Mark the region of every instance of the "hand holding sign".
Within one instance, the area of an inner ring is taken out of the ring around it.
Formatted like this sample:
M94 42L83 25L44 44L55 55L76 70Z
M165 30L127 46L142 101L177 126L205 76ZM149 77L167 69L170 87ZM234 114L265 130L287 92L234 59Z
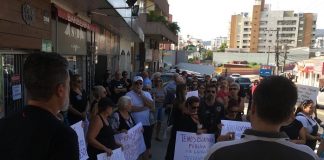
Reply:
M223 135L230 133L235 133L235 139L240 139L241 137L241 136L245 130L251 128L251 124L248 122L242 122L234 121L222 120L221 122L223 125L221 132L222 136Z
M113 150L111 156L108 156L107 153L102 153L97 155L97 160L125 160L124 154L121 149L122 148L118 148L118 149Z

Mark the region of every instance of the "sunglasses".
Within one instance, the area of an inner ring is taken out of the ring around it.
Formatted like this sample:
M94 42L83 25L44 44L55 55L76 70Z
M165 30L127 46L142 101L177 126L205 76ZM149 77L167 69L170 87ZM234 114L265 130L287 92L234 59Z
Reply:
M314 103L313 102L312 100L305 100L304 102L303 100L302 106L306 106Z
M135 82L136 85L142 85L144 83L140 82Z
M209 93L216 93L216 91L207 90L206 92Z
M229 90L238 90L238 88L229 88Z

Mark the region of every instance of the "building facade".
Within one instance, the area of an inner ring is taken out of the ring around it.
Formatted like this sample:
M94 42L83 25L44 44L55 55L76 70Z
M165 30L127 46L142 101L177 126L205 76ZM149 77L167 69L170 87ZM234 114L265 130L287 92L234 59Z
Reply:
M316 28L317 14L313 13L296 13L293 11L272 11L269 4L265 4L265 0L256 0L256 3L253 7L252 14L248 13L243 13L235 15L232 15L231 20L229 34L228 47L229 45L229 51L233 51L252 52L250 53L259 52L275 52L277 40L278 40L280 46L287 45L288 49L298 47L311 47L315 42L315 34Z

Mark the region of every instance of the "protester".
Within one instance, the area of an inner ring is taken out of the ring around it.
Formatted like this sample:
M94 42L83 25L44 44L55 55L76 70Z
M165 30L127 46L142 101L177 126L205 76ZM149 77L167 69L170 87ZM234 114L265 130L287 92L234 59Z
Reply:
M203 125L203 127L207 129L207 133L214 134L216 138L220 135L221 127L221 121L225 116L224 106L220 103L215 100L216 96L216 86L212 85L208 85L210 86L207 86L205 97L200 101L200 107L198 111L199 118Z
M98 107L97 105L100 99L105 98L107 95L106 89L103 86L99 85L98 86L94 86L93 91L93 99L90 106L90 119L91 119L97 115L98 111Z
M305 144L306 142L306 129L304 128L302 123L295 118L295 114L291 114L291 115L288 121L287 120L287 125L282 126L280 129L280 131L285 132L289 138L291 142L298 144Z
M117 104L118 110L115 112L114 113L111 119L112 121L112 126L115 131L120 133L121 132L125 132L136 125L135 121L130 112L131 112L132 106L131 102L131 98L127 96L123 96L121 97L120 97Z
M228 104L228 105L225 117L224 119L227 120L237 121L241 121L243 120L242 117L242 112L240 108L240 103L239 103L236 101L232 100L232 101L230 100Z
M92 119L89 128L87 135L87 139L88 145L87 149L89 158L89 160L97 160L97 155L101 153L107 153L108 156L112 155L112 150L113 150L117 148L122 147L122 145L116 142L114 138L114 130L112 129L112 125L107 121L108 117L112 114L113 110L114 104L109 98L103 98L99 100L98 105L98 112L97 116Z
M234 83L230 84L229 91L229 100L228 104L229 103L235 104L238 108L238 111L240 115L236 115L241 117L239 118L242 119L242 116L244 112L244 106L245 98L240 96L239 92L240 90L240 85L238 83L232 82ZM228 105L229 107L229 104Z
M177 117L177 119L174 124L172 130L171 136L169 142L166 155L165 160L173 160L176 140L176 131L193 132L199 134L204 133L207 131L206 130L202 128L202 124L199 120L197 111L199 107L199 98L194 96L192 96L187 99L185 103L185 107L188 112L184 112Z
M106 89L107 95L107 96L111 96L111 93L109 87L111 81L110 76L111 75L110 70L106 70L105 75L104 73L103 79L101 85Z
M158 87L157 86L158 84L161 79L161 73L159 72L155 72L152 76L152 80L153 84L152 88Z
M121 80L125 85L127 89L127 92L130 91L132 83L130 79L128 79L128 75L127 71L123 71L122 73L122 77Z
M294 83L284 77L278 76L272 76L263 80L256 89L253 98L253 104L251 110L251 123L252 129L245 130L242 136L242 139L232 141L220 142L211 147L205 159L206 160L219 160L240 159L257 160L264 159L268 160L281 159L306 160L314 160L318 158L310 148L304 145L294 144L288 140L286 134L280 132L280 128L289 118L294 111L294 106L297 100L297 89Z
M146 85L152 86L152 82L149 77L149 73L147 71L143 71L142 74L143 82L143 86L148 86Z
M88 97L85 90L83 89L82 88L82 79L80 75L76 74L77 75L72 75L71 80L70 99L70 105L68 115L68 120L70 125L72 125L80 121L86 121L87 119L87 114L89 110Z
M154 104L153 100L150 93L147 92L142 90L143 86L143 78L139 76L135 76L133 79L133 86L131 91L126 94L127 97L128 95L131 99L132 107L132 115L136 123L142 123L144 130L143 134L146 147L146 150L144 154L144 159L149 159L151 152L150 154L151 142L151 137L153 132L153 128L150 125L150 109L153 108Z
M121 73L118 71L116 71L115 74L115 76L113 80L111 80L110 85L110 89L112 96L111 94L111 98L115 104L117 103L118 99L122 96L124 96L127 92L127 87L125 83L120 77L121 77Z
M199 82L197 81L192 81L190 87L190 91L197 91L198 89Z
M204 84L199 84L198 89L198 94L199 98L204 98L205 93L205 89L206 89Z
M227 105L229 100L229 88L228 81L224 79L224 80L221 81L220 84L216 97L216 100L220 103L224 105L225 109L227 109Z
M171 114L168 121L172 126L177 120L177 118L181 116L183 112L187 112L187 108L185 106L186 96L187 92L187 88L186 84L179 84L178 86L177 84L175 99L173 102L173 106L172 109Z
M181 77L182 77L185 84L189 85L189 83L187 79L188 77L188 73L186 71L182 71L181 73Z
M204 79L205 77L204 81L206 87L207 86L211 83L211 76L209 75L205 75Z
M152 94L155 101L155 113L157 123L156 125L155 136L155 140L160 141L162 141L162 137L161 139L159 135L160 135L161 125L164 118L165 109L164 106L163 106L166 94L164 89L163 88L163 81L161 80L159 80L157 85L155 89L154 87L152 90Z
M79 151L77 135L72 129L58 120L57 113L64 108L67 108L69 104L69 92L70 80L68 70L68 61L60 55L55 53L36 53L28 56L24 63L23 70L23 78L28 97L27 104L22 111L0 120L0 155L1 159L6 160L12 159L19 160L44 160L48 159L57 160L79 160Z
M306 129L306 145L310 147L311 149L315 150L316 144L316 142L321 140L320 136L318 132L319 128L316 121L312 116L314 113L314 102L311 100L304 100L298 107L296 111L296 119L301 122Z

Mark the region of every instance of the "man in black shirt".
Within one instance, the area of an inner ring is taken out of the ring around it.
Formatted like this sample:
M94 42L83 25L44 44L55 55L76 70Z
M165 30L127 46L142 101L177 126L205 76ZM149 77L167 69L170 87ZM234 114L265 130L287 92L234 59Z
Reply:
M110 89L112 96L111 94L111 98L115 104L117 103L118 99L126 94L127 92L126 84L121 79L121 73L118 71L116 71L115 74L115 76L113 80L111 80L110 85Z
M206 91L205 96L202 100L201 98L200 106L198 112L199 118L202 123L204 128L207 129L207 133L215 134L216 137L220 136L221 119L223 119L225 115L224 110L224 106L220 103L219 103L215 100L216 94L216 86L212 85L208 85L207 87L206 85Z
M29 56L26 60L24 66L23 77L28 96L27 105L22 111L4 119L0 120L0 155L1 159L10 160L8 159L19 160L79 160L79 152L77 134L69 127L64 125L57 117L59 111L68 106L69 102L69 86L68 61L58 54L52 53L37 53Z
M122 74L122 76L121 81L124 82L125 85L127 89L127 92L129 92L131 88L132 84L132 82L129 78L128 80L128 75L127 71L123 71Z

